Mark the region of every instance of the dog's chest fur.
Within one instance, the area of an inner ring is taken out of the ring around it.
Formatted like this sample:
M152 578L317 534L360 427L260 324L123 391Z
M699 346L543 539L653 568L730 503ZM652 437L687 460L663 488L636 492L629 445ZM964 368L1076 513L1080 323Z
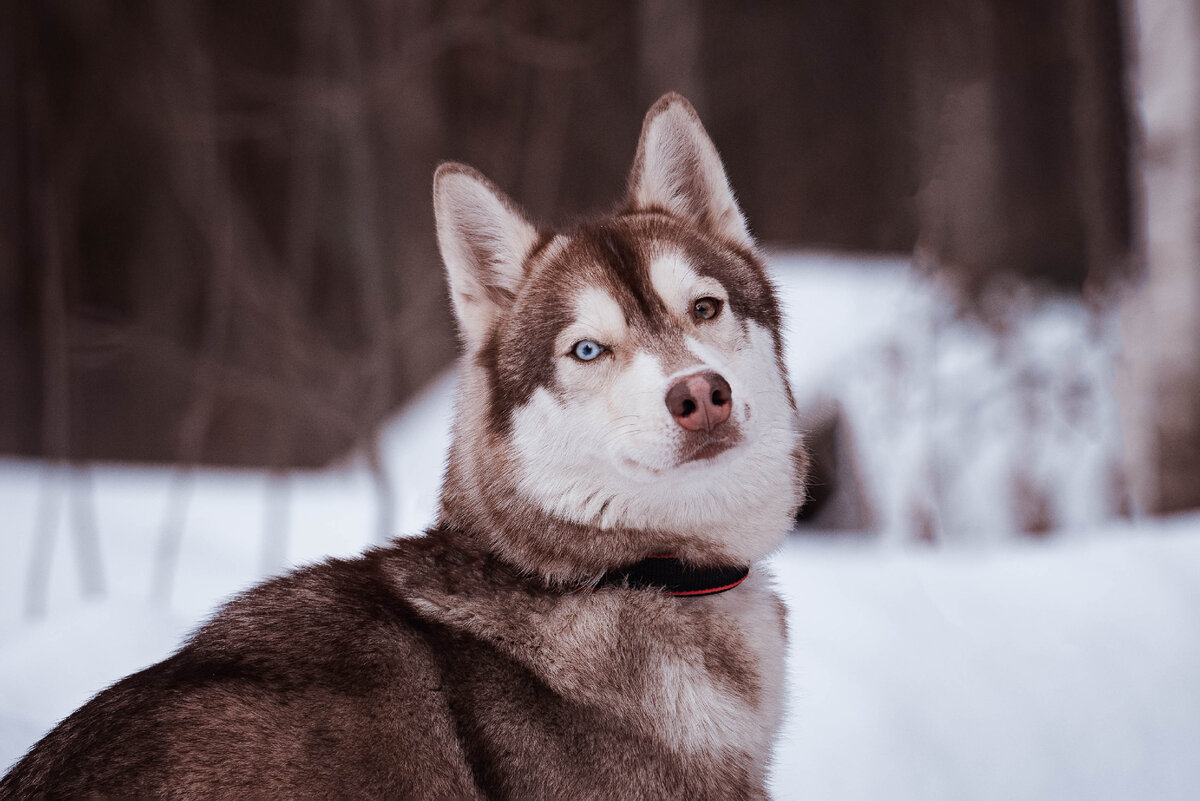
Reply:
M492 652L488 669L507 674L498 683L510 688L520 683L543 696L533 705L505 702L490 707L487 700L473 697L469 705L486 741L538 742L550 731L570 742L587 743L586 751L558 761L544 758L490 761L484 770L490 782L547 787L589 774L594 782L574 791L580 797L608 797L595 783L615 782L612 797L643 797L644 792L676 798L670 776L689 777L682 797L732 798L759 792L765 778L766 760L781 711L785 610L761 570L732 592L700 598L675 598L652 589L613 588L532 594L525 586L503 586L489 593L406 574L400 583L404 598L420 615L460 637L457 647ZM641 775L640 784L628 785L628 772Z
M700 598L674 598L652 589L605 588L534 597L515 590L483 598L467 598L424 585L405 589L408 602L428 618L488 643L523 666L555 693L607 713L613 729L631 729L650 736L678 755L720 752L765 753L778 716L784 636L783 607L761 572L746 580L736 592Z

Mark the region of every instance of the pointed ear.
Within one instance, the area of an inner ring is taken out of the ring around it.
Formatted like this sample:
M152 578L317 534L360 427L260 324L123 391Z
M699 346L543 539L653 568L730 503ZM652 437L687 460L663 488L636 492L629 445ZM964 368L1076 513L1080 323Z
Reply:
M634 210L657 208L683 218L702 229L744 248L755 247L743 216L735 200L719 156L691 104L679 94L667 93L647 111L629 183L629 203Z
M538 234L517 206L480 173L465 165L445 162L437 169L434 179L434 205L438 244L447 273L453 305L463 339L469 351L474 351L481 345L494 319L511 304L525 276L524 261L538 241Z

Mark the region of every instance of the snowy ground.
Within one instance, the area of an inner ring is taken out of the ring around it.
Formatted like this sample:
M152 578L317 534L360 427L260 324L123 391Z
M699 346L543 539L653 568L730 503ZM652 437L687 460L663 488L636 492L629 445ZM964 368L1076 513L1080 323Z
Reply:
M833 539L812 534L793 537L774 561L791 612L790 713L777 755L776 798L888 801L954 799L1195 799L1200 789L1200 515L1165 521L1118 522L1101 502L1116 441L1114 409L1106 383L1113 350L1112 331L1069 304L1027 305L1004 345L946 314L943 302L899 263L796 256L776 258L782 292L791 312L789 361L801 400L837 400L854 427L857 453L882 536ZM0 462L0 769L13 761L52 724L117 677L164 657L222 598L287 565L355 552L372 541L378 502L361 459L333 469L279 479L255 472L175 471L102 465L74 475L29 462ZM385 431L382 449L393 486L397 529L418 532L432 516L453 381L449 375L419 398ZM1046 490L1051 517L1067 530L1042 542L1015 537L1021 508L1013 503L1014 464ZM73 536L91 521L100 541L104 592L84 597ZM913 510L922 511L941 547L918 546L909 535ZM181 520L177 571L160 553L161 531ZM30 566L50 554L47 582L29 582ZM1015 460L1016 441L1034 442L1034 459ZM50 532L52 550L35 551Z

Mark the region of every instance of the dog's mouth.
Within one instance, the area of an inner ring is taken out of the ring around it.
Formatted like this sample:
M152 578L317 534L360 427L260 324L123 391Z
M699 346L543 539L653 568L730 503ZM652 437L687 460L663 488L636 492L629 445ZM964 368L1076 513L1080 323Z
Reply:
M623 467L641 474L665 475L689 465L701 466L719 457L747 441L745 435L738 425L730 423L713 432L690 432L669 451L661 452L658 459L643 460L634 455L621 455L620 460Z
M691 447L679 461L680 465L712 459L736 445L741 438L735 437L715 437L709 436Z

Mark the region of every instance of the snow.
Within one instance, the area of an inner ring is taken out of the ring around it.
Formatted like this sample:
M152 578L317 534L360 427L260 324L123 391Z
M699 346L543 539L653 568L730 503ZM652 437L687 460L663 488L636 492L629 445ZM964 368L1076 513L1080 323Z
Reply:
M996 542L1046 528L1084 530L1114 517L1124 504L1119 413L1114 394L1114 365L1119 347L1116 316L1105 309L1089 309L1076 300L1035 296L1015 289L989 297L990 325L962 316L932 282L914 273L904 261L878 258L847 263L845 259L781 254L774 259L789 321L789 368L802 410L819 409L832 401L842 412L877 525L885 539L903 541L926 536L940 540Z
M790 610L789 709L772 784L777 799L967 801L993 799L1194 799L1200 792L1200 514L1164 520L1121 520L1109 500L1119 435L1109 379L1117 337L1108 319L1065 301L1017 300L1003 338L949 313L944 297L897 260L775 254L772 258L789 317L789 366L802 404L837 402L854 434L854 448L879 523L877 535L794 534L773 562ZM377 520L391 517L399 531L418 532L432 518L447 439L454 376L448 373L398 414L379 440L394 508L382 510L364 459L357 457L327 470L279 477L252 471L176 470L109 465L73 469L15 460L0 461L0 767L13 762L53 724L104 686L167 655L223 598L286 566L356 552L377 539ZM1059 532L1043 541L1018 536L1021 509L1010 490L1019 472L1045 493ZM90 524L100 540L103 593L83 593L74 537ZM912 537L912 509L924 508L935 523L935 547ZM178 570L160 548L163 530L178 522ZM29 583L30 563L50 554L44 593Z
M1115 526L1094 539L1031 543L980 552L823 546L810 540L791 543L775 560L790 611L790 714L778 758L775 785L777 798L849 799L1195 799L1200 787L1200 516L1145 530Z

